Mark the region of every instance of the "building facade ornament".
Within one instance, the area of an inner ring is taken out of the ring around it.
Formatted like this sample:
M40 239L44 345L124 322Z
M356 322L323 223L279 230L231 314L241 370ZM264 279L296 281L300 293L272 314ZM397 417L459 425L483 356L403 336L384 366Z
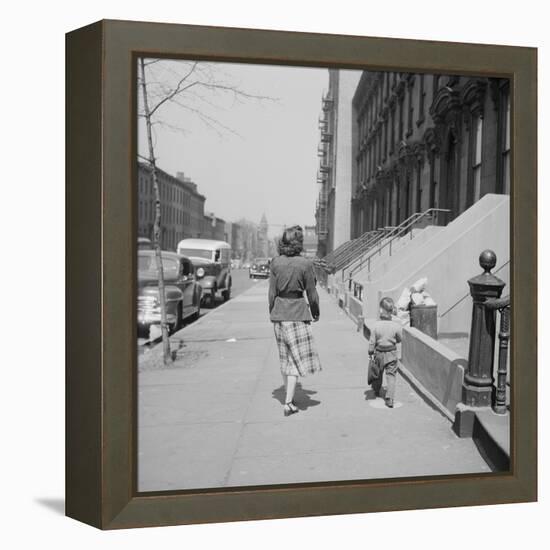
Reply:
M461 104L458 91L446 86L438 91L430 107L429 112L436 125L442 122L451 115L451 116L460 109Z
M479 79L470 79L463 87L460 93L460 99L464 106L468 106L469 112L476 116L483 116L483 105L484 105L487 88L487 81Z

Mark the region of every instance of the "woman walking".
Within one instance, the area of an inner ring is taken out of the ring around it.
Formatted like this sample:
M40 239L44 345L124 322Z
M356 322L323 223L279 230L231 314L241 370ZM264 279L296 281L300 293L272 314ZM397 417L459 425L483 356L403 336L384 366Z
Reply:
M279 256L272 259L269 292L269 306L270 318L273 323L279 354L282 375L286 392L284 410L285 417L300 411L293 402L298 376L303 377L321 370L319 358L314 344L311 326L311 321L318 321L320 313L318 296L315 286L315 276L312 262L300 255L303 248L303 232L301 226L294 226L285 230L279 242Z

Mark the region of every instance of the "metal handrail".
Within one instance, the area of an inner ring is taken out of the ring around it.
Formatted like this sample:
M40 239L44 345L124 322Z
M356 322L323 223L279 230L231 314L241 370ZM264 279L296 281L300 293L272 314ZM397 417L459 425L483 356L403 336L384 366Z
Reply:
M363 266L364 261L368 260L376 254L381 254L382 251L387 243L381 242L389 238L390 240L397 234L404 230L405 227L409 227L410 223L418 218L420 214L415 213L401 223L397 226L390 226L386 228L390 231L385 234L383 239L381 239L376 243L378 246L377 250L371 252L371 250L366 251L367 257L363 254L358 258L356 259L355 263L348 267L349 274L347 278L351 278L354 272Z
M326 262L330 262L331 261L340 255L346 250L350 248L357 240L358 239L354 239L347 241L328 254L323 258Z
M450 213L450 209L431 208L421 213L415 213L398 225L385 236L384 243L380 242L378 248L366 256L363 254L356 263L349 268L348 273L348 278L351 278L357 270L361 269L366 261L368 270L370 273L370 260L377 254L381 255L382 251L388 247L390 257L392 252L391 248L392 244L395 240L400 238L411 229L419 222L423 219L435 216L433 215L440 212L445 213ZM411 232L411 240L413 237L412 230Z
M336 263L336 270L344 269L360 255L363 254L377 244L380 239L384 238L385 230L375 230L366 233L360 238L357 241L342 257L340 257Z
M372 232L367 232L350 242L350 246L344 248L332 259L335 261L340 262L350 254L351 254L365 242L369 240L372 236Z
M323 259L329 264L340 264L343 258L347 258L351 254L360 247L361 247L362 243L368 240L372 237L372 231L365 233L359 237L346 242L341 245L336 249L327 255Z

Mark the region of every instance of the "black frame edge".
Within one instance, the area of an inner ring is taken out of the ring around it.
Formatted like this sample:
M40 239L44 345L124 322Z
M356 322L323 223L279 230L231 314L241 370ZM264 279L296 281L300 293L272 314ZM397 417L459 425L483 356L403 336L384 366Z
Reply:
M66 468L65 481L66 515L96 527L101 528L102 488L102 409L102 347L101 340L102 312L101 254L102 250L102 106L103 22L98 22L66 34L66 296L66 363L65 368L66 388L65 407L66 447L65 452Z

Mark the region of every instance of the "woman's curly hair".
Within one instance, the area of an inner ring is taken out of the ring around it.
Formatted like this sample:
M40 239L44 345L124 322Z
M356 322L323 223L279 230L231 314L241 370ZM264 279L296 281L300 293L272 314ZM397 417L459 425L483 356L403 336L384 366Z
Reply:
M295 225L285 230L278 244L278 251L281 256L299 256L303 249L303 230L301 226Z

